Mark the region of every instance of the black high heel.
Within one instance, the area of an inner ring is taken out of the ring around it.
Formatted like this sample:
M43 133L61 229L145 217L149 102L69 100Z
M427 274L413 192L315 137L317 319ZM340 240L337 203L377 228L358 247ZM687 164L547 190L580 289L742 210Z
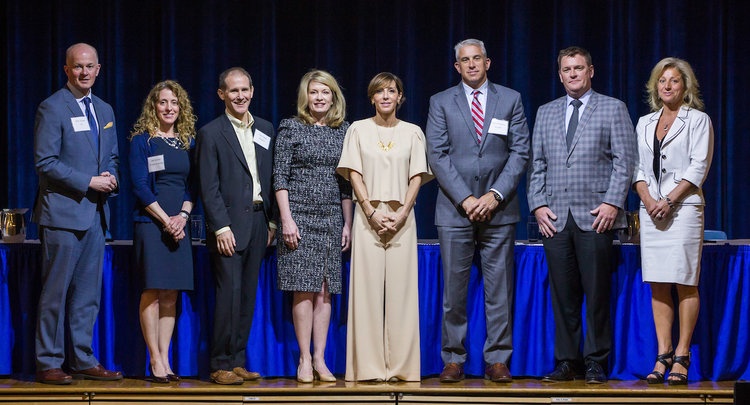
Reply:
M647 377L646 380L648 384L660 384L664 382L666 372L669 372L673 364L674 350L670 351L670 352L658 355L656 359L657 362L662 364L665 366L665 370L663 373L658 371L654 369ZM656 377L649 377L653 375Z
M685 356L675 356L673 359L673 364L679 364L685 368L686 372L684 373L680 373L674 372L670 373L670 377L674 376L677 379L667 379L669 385L687 385L688 381L688 377L687 373L691 362L691 354L689 353Z
M166 378L170 381L178 382L181 381L181 377L177 375L173 374L167 374Z
M156 376L153 369L153 366L150 366L151 376L145 379L151 382L163 384L167 384L171 381L170 380L167 376Z

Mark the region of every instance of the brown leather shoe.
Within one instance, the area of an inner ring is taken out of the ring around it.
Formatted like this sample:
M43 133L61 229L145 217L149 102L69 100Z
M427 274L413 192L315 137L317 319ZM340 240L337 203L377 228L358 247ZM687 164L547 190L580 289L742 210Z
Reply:
M54 368L37 372L36 376L36 380L41 383L59 385L67 385L72 383L73 378L62 370L61 368Z
M462 365L457 363L447 363L444 368L440 375L440 382L445 383L451 383L458 382L464 379L465 377Z
M485 368L485 379L488 379L494 382L511 382L512 378L508 368L505 364L501 363L495 363L490 365Z
M261 374L257 372L253 372L249 371L243 367L236 367L232 370L234 374L235 374L241 378L245 381L252 381L261 378Z
M112 371L105 369L100 363L96 366L88 369L83 370L73 371L72 374L73 378L78 379L84 379L104 381L108 381L121 380L123 377L121 371Z
M239 376L232 371L222 370L218 370L210 373L210 380L216 384L227 385L240 385L245 381Z

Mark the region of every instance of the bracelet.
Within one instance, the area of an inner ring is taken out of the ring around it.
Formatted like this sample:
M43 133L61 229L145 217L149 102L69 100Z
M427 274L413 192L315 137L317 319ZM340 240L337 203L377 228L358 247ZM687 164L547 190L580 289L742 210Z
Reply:
M666 195L665 200L670 208L673 208L674 206L674 204L672 200L667 196Z
M190 217L190 213L185 210L181 210L179 213L179 215L183 217L184 219L188 219Z
M367 217L368 220L372 219L372 218L376 212L376 210L372 210L374 211L369 215Z

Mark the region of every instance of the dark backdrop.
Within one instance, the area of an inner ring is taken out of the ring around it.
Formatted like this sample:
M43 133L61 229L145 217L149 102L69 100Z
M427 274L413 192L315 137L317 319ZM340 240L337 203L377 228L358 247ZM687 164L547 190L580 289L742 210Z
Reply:
M33 123L37 104L64 85L64 49L74 42L87 42L97 47L102 68L93 91L114 107L120 140L122 193L112 200L113 217L112 234L115 239L132 238L131 212L134 203L127 166L128 135L149 89L160 79L176 79L190 92L201 126L224 111L216 94L218 74L227 67L241 65L252 74L256 90L250 111L275 123L295 113L296 88L301 76L312 67L332 71L344 88L350 121L372 116L372 108L365 96L369 78L381 71L393 71L405 81L407 101L398 115L425 128L429 96L457 83L452 45L470 36L484 40L491 60L490 80L520 91L531 128L539 105L565 94L556 74L557 50L575 44L590 49L595 67L594 90L626 101L633 121L649 111L644 101L644 86L652 66L663 57L676 56L688 60L695 69L715 132L714 160L704 189L707 197L706 228L726 230L731 238L750 238L747 182L750 114L743 113L741 97L746 96L750 87L742 68L750 66L748 8L745 2L724 0L690 1L519 0L425 1L327 0L309 1L76 1L7 0L2 7L2 55L5 65L1 85L5 99L0 137L0 159L8 169L0 179L0 207L32 207L37 184L33 160ZM420 238L435 238L433 202L438 186L434 181L422 189L416 209ZM523 182L520 188L522 211L528 213ZM524 220L518 225L518 238L527 236ZM631 193L627 208L637 209L637 198ZM36 228L31 227L29 237L36 238Z

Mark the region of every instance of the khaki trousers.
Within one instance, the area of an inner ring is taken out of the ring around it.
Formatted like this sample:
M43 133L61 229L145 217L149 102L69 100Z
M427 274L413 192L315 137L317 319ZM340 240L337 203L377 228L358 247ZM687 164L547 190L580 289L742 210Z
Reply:
M381 380L386 381L395 378L406 381L419 381L421 376L419 326L418 267L416 225L413 209L402 229L384 246L376 232L372 230L362 210L357 209L354 216L350 273L346 365L345 379L349 381ZM379 203L375 209L382 212L393 213L398 204Z

